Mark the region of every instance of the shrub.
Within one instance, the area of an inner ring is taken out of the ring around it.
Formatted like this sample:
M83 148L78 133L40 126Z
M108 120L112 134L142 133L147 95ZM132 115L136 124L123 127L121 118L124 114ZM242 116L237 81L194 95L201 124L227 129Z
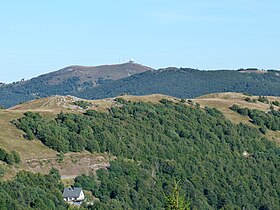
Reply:
M17 164L21 163L21 159L19 153L15 151L12 151L11 153L13 156L14 162Z
M79 101L74 102L75 105L80 107L84 109L86 109L92 106L92 104L93 103L86 101L81 100Z

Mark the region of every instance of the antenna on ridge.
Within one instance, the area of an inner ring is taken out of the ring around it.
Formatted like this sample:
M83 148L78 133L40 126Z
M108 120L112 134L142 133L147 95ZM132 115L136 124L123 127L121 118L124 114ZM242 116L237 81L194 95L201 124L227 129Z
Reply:
M129 62L130 63L134 63L134 60L131 58Z

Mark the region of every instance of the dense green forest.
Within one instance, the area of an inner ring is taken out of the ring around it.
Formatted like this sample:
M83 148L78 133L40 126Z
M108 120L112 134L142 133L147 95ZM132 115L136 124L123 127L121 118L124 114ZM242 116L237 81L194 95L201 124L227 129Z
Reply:
M173 103L167 100L163 100L158 104L138 102L128 102L118 98L118 106L110 109L105 113L89 110L82 114L61 113L54 119L43 117L38 114L28 112L20 119L14 122L18 127L26 132L26 138L32 139L36 137L49 147L61 152L87 150L91 152L106 152L116 156L116 160L112 161L108 170L102 169L97 171L97 175L83 175L75 178L75 185L90 191L101 201L87 208L94 209L162 209L166 204L166 196L170 194L173 188L174 181L179 181L180 191L193 209L256 209L260 210L271 209L280 209L280 148L262 136L257 129L242 124L236 125L227 120L219 110L209 108L201 109L197 106L188 106L183 103Z
M233 111L235 111L241 115L248 116L251 120L252 123L256 125L261 126L262 131L266 132L265 131L265 128L275 131L279 131L280 129L280 110L275 110L273 109L266 113L262 111L254 109L242 108L237 105L232 105L234 106L230 107Z
M114 97L122 94L143 95L159 93L181 98L193 98L210 93L225 92L246 92L255 95L272 95L279 96L280 90L280 77L278 71L271 70L264 74L250 73L242 73L239 71L227 71L223 70L217 71L203 71L186 68L168 68L158 70L148 71L117 80L109 80L106 78L99 78L96 88L91 81L81 82L79 77L72 77L60 83L49 84L48 82L52 77L48 74L37 77L30 80L0 86L0 106L9 107L19 103L40 97L44 97L54 95L74 95L81 98L90 99L96 99Z
M123 94L138 95L142 95L155 94L159 93L180 98L192 98L211 93L226 92L246 92L255 95L272 95L279 96L280 90L280 78L277 71L269 71L265 74L247 73L241 73L238 71L227 71L223 70L217 71L203 71L185 68L167 68L167 69L152 71L148 71L115 81L111 81L91 89L85 90L76 94L76 96L87 99L95 99L113 97Z
M15 210L38 209L46 210L50 209L55 210L62 209L66 209L67 207L63 200L61 190L63 190L63 186L60 182L60 176L57 169L52 169L48 175L34 174L30 172L19 172L16 177L12 180L8 181L0 181L0 210Z

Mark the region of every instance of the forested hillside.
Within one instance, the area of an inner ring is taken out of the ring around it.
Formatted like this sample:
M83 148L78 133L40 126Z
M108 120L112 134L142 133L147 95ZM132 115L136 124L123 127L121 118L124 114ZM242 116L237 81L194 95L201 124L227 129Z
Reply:
M192 98L211 93L228 92L246 92L255 95L270 95L279 96L280 92L280 77L278 71L271 71L259 73L253 73L255 72L248 73L241 71L205 71L183 68L178 69L176 68L168 68L166 69L153 71L149 71L129 77L115 81L112 81L97 87L83 91L77 94L78 97L89 99L95 99L113 97L123 94L138 95L145 95L157 93L174 96L180 98Z
M106 82L115 80L130 76L134 74L144 72L152 69L148 67L132 62L126 63L113 65L91 66L70 66L57 71L38 76L29 80L15 82L11 84L0 84L0 106L8 107L13 106L19 103L38 98L50 96L55 95L73 95L74 93L78 94L80 91L84 90L106 83Z
M0 86L0 105L7 107L13 106L19 103L40 97L45 97L53 95L74 95L80 98L89 99L97 99L115 97L123 94L138 95L163 94L181 98L192 98L211 93L224 92L246 92L255 95L267 95L280 96L280 75L278 71L271 70L269 71L227 71L223 70L217 71L203 71L186 68L168 68L159 70L155 70L135 63L126 63L126 64L96 67L90 71L87 69L77 70L78 67L66 68L59 71L37 77L30 80Z
M13 123L26 132L26 138L31 139L36 137L49 147L62 152L88 150L92 152L107 152L117 157L108 169L98 170L96 175L84 175L76 178L75 185L90 191L100 200L88 209L162 209L166 202L166 196L170 193L175 181L180 181L181 192L186 199L190 201L192 209L279 209L280 203L280 176L279 172L280 150L275 144L267 140L258 129L242 124L235 125L226 119L221 112L216 109L206 108L202 110L198 104L194 106L178 102L174 103L164 99L158 104L138 102L129 102L122 99L117 99L117 106L110 108L107 113L88 110L83 114L59 113L55 119L32 113L26 113L24 117Z
M64 186L60 182L60 177L58 171L54 169L47 175L35 174L28 172L21 172L12 180L4 182L0 181L0 210L17 210L36 209L40 209L44 210L49 209L55 210L56 209L67 209L66 203L64 203L61 192Z
M13 84L8 84L4 86L0 87L0 95L1 93L0 101L0 105L6 108L10 107L23 102L42 97L46 97L52 95L67 95L73 92L77 92L78 89L85 89L93 86L91 82L87 82L81 83L78 77L71 78L64 81L58 84L48 85L45 76L41 76L27 81L18 82Z

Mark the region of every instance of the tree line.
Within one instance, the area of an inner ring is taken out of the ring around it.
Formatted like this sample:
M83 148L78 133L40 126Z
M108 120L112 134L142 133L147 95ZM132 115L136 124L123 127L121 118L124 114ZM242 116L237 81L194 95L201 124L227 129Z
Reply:
M255 109L242 108L237 105L234 105L230 107L230 109L240 114L240 115L247 116L251 119L251 123L252 123L261 127L261 131L265 133L265 129L267 129L275 131L279 131L280 129L280 110L275 110L273 109L269 111L266 114L266 112Z

